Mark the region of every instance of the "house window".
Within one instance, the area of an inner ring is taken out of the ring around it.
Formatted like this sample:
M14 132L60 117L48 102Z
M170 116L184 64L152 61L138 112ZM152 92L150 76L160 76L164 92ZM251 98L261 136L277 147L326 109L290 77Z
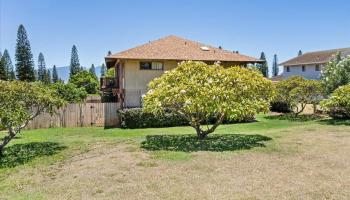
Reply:
M302 71L305 72L305 65L302 65Z
M287 73L288 72L290 72L290 67L288 65L286 68Z
M320 66L318 65L315 66L315 71L320 71Z
M162 62L140 62L140 70L163 70L163 66L164 67Z

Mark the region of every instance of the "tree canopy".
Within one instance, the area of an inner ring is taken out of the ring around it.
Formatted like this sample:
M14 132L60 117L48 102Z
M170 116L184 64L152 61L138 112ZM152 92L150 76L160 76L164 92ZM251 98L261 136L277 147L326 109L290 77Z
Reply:
M272 76L278 76L279 72L278 61L277 55L275 54L273 59L272 70Z
M143 100L143 108L146 112L157 113L163 113L165 109L170 110L187 118L191 126L196 130L198 138L203 138L216 129L222 122L224 118L239 120L248 115L252 115L269 110L269 103L273 97L274 89L272 82L264 78L258 70L236 67L225 68L218 65L208 65L202 62L187 61L179 64L177 68L164 74L160 77L155 79L149 83L149 89ZM211 127L204 130L201 125L206 122L210 117L214 117L216 121Z
M70 78L69 83L71 83L75 85L80 88L84 88L87 93L90 94L94 94L98 93L99 89L99 83L97 79L93 74L85 70L78 73Z
M265 54L264 52L261 52L260 60L266 61L264 63L260 64L258 64L258 69L260 70L264 77L268 77L268 66Z

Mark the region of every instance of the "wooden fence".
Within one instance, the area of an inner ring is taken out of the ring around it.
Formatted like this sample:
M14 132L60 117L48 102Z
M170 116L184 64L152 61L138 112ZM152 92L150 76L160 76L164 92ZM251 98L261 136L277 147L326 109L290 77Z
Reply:
M49 128L54 127L86 127L93 126L116 127L119 125L119 120L117 115L117 111L120 107L119 103L86 103L84 104L70 104L65 107L58 110L55 114L51 115L48 113L43 113L35 118L35 119L28 124L27 129Z

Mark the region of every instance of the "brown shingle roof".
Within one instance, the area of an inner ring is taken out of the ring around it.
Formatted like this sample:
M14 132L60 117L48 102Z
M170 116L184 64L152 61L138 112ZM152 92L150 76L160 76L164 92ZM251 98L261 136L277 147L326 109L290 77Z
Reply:
M343 57L344 56L350 55L350 48L342 48L340 49L335 49L322 51L312 52L306 53L302 55L291 59L280 64L280 65L287 66L293 66L307 64L323 64L329 62L339 51Z
M213 61L222 61L245 62L262 62L255 58L247 56L234 52L225 50L208 45L174 36L168 36L136 47L131 49L114 54L106 57L106 60L113 59L144 59L167 60L190 60ZM210 50L203 50L202 46L203 47L207 47Z

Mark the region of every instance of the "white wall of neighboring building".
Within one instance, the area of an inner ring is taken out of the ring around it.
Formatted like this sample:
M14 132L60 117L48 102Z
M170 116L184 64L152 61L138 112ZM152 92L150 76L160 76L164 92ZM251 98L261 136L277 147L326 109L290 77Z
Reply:
M294 76L302 76L307 79L319 80L321 76L321 71L324 65L320 64L319 67L320 67L320 71L316 71L316 64L311 64L313 65L305 65L305 71L302 71L302 67L301 65L295 66L289 66L289 73L286 66L283 67L283 78L286 79L289 77Z

